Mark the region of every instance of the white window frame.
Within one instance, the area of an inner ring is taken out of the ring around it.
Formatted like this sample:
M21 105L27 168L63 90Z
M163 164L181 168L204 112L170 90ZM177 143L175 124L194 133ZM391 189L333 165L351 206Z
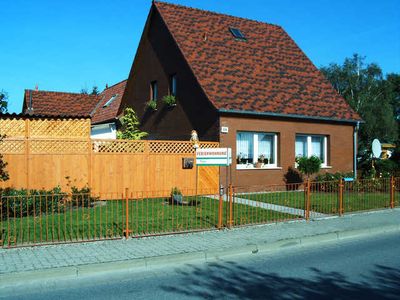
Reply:
M321 167L327 167L328 165L328 136L324 135L320 135L312 134L311 135L307 134L296 134L295 139L299 136L306 137L307 139L307 157L311 157L313 155L312 152L312 138L315 137L322 137L323 139L323 160L321 164ZM297 163L295 163L295 167L297 168Z
M237 149L237 134L241 132L245 132L253 134L253 163L241 164L236 164L236 169L240 170L245 169L267 169L278 168L278 133L264 132L240 131L237 131L236 136L236 151ZM253 165L257 162L259 156L258 145L258 136L261 135L269 135L273 137L273 159L274 163L263 164L262 168L257 168ZM240 153L236 153L237 156Z

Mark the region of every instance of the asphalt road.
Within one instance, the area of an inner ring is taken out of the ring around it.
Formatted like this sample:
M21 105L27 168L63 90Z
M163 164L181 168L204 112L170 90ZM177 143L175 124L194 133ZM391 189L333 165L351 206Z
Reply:
M216 299L317 299L321 298L338 299L399 299L400 291L400 234L396 233L359 239L344 240L304 247L291 247L273 253L257 254L250 256L239 256L215 263L184 265L116 276L108 275L89 280L84 280L73 283L55 285L38 288L27 285L23 291L18 290L19 296L1 295L6 298L21 299L193 299L197 298Z

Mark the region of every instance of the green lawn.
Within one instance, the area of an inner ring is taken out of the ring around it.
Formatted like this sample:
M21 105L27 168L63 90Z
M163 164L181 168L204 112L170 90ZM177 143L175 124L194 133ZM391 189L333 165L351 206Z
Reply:
M343 195L343 204L344 212L351 212L376 209L387 208L390 206L390 196L389 192L385 193L379 192L349 192L345 191ZM305 198L304 191L283 191L281 192L254 193L238 194L237 197L267 203L302 209L305 209ZM311 192L310 197L310 209L313 211L328 214L336 214L339 210L339 198L337 192ZM399 195L396 193L395 200L395 206L399 206Z
M0 227L2 231L1 237L3 245L15 246L15 245L78 241L117 238L122 237L126 224L126 204L124 200L115 200L99 201L93 206L79 208L66 205L59 207L52 213L37 213L33 216L9 218L1 220ZM131 236L136 236L165 233L211 229L216 228L218 223L218 201L207 197L185 197L185 201L189 202L193 200L198 201L196 206L171 204L166 198L141 199L129 201L129 228ZM296 216L235 203L233 207L233 220L235 226L248 224L272 222L298 218ZM229 206L227 202L223 202L223 222L226 226ZM22 201L18 198L11 201Z

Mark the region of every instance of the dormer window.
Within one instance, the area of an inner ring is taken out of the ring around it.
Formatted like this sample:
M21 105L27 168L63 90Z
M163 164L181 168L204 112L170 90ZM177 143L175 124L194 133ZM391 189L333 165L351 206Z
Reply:
M244 35L238 28L230 27L229 29L233 36L237 39L246 40L246 37Z
M107 107L117 98L118 94L114 94L103 106L103 108Z

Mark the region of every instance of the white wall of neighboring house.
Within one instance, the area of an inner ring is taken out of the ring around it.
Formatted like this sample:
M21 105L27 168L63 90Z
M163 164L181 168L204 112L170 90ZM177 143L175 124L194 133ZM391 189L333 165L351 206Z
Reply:
M91 138L94 139L116 139L116 127L115 123L109 123L105 124L93 125L91 127Z

